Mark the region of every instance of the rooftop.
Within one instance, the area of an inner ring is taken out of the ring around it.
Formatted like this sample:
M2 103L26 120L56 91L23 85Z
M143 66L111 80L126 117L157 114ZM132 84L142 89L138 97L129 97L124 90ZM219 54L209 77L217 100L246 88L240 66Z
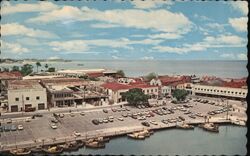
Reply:
M0 72L0 80L4 80L17 79L21 79L22 78L22 74L21 73L17 71L12 71L14 72Z
M152 86L148 84L144 83L136 83L126 84L122 84L115 82L109 82L111 83L106 83L102 85L101 86L105 88L110 89L114 91L121 90L123 90L135 88L142 88L140 89L145 88L149 88L158 87L156 86Z
M35 80L9 80L8 83L8 89L11 90L15 90L30 89L40 89L44 88L39 84L39 81Z

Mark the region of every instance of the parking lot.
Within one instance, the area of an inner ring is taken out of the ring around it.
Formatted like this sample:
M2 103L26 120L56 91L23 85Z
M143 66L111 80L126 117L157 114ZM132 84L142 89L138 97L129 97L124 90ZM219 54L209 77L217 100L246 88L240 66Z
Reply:
M142 126L141 123L143 121L147 121L154 120L160 125L165 125L161 121L164 119L175 119L181 116L185 118L185 122L190 122L194 120L204 120L204 117L198 116L194 113L199 113L205 116L209 114L206 114L211 111L220 109L227 104L216 99L210 99L210 101L214 101L216 103L213 105L206 103L194 102L193 100L198 98L194 98L185 105L192 105L192 107L188 108L184 111L179 109L185 104L174 104L169 100L167 100L165 105L147 108L138 108L126 106L129 110L112 112L111 108L107 109L109 113L104 113L102 109L93 111L84 111L85 115L80 115L80 112L71 112L75 114L74 118L68 113L64 113L64 117L62 118L59 117L59 122L55 124L57 125L57 129L52 129L50 125L53 118L54 118L52 114L44 114L43 117L37 117L29 122L22 121L18 120L8 124L11 125L23 125L24 130L9 131L5 131L1 132L0 142L4 145L12 144L16 144L27 141L35 142L39 140L48 139L55 139L68 137L73 136L75 130L76 131L82 134L86 134L89 132L93 132L100 133L104 130L108 128L117 128L127 126L127 127L138 126ZM171 109L175 112L173 114L159 115L156 113L154 113L154 117L146 117L146 120L142 120L134 119L130 117L123 117L123 121L118 120L119 117L122 117L122 114L128 114L143 113L148 110L149 111L156 110L164 107L167 109ZM92 119L99 119L108 118L109 116L113 116L113 122L104 123L100 123L96 125L92 123ZM227 112L223 112L219 114L211 115L212 116L225 117ZM190 114L185 114L185 112L190 111L195 117L195 119L190 117ZM2 126L9 125L6 123L2 123ZM162 104L162 101L159 101L158 104ZM229 115L234 112L230 111Z

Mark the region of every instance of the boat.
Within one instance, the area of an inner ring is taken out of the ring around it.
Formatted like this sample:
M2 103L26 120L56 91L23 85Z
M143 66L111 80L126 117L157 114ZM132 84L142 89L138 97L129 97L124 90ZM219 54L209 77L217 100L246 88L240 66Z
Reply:
M54 146L50 146L46 148L45 146L43 149L43 150L45 153L52 154L58 154L63 152L63 147L58 145Z
M194 126L186 124L187 123L182 123L184 124L180 124L176 126L177 128L184 129L194 129Z
M94 141L103 142L109 142L110 139L107 137L99 137L93 140L96 140Z
M219 132L218 125L211 123L204 123L206 124L202 124L198 127L204 128L202 129L212 132Z
M77 151L79 148L78 144L76 143L78 142L69 142L62 145L58 145L61 147L66 151Z
M133 133L131 134L127 134L128 137L135 139L145 139L145 136L143 135L138 134L140 133Z
M77 140L77 142L76 140L78 148L82 148L83 147L85 143L81 140Z
M26 148L21 148L19 149L14 149L10 150L10 153L14 155L29 155L31 152L32 151Z
M43 150L42 146L37 146L32 148L31 147L31 152L34 153L41 153Z
M86 142L85 146L86 144L86 147L93 148L104 148L105 146L106 145L102 142L93 141L91 142Z

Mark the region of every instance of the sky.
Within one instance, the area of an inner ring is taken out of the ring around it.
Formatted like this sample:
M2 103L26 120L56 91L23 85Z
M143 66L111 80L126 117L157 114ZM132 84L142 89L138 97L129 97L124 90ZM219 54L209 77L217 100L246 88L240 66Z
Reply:
M16 59L27 58L50 59L58 59L56 58L79 60L142 60L247 60L247 31L248 11L247 2L243 1L234 1L230 2L222 1L170 1L154 0L141 1L137 0L131 1L110 0L104 1L34 1L31 0L27 1L5 1L1 3L1 58L11 58Z

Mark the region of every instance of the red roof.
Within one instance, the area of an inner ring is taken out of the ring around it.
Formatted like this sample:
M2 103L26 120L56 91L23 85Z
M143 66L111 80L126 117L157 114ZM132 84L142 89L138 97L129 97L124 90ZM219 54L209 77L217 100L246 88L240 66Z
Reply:
M121 90L123 90L135 88L142 88L140 89L145 88L149 88L158 87L156 86L152 86L148 84L144 83L133 83L129 85L125 84L122 84L114 82L109 82L111 83L106 83L102 85L101 86L105 88L110 89L114 91Z
M13 72L0 72L0 79L3 80L20 79L22 78L22 74L20 72L16 71L11 71Z
M182 83L186 83L191 82L191 77L189 76L173 77L167 76L159 76L159 78L162 83L162 85L169 85L174 83L178 83L178 84Z
M101 72L94 72L92 73L87 73L88 76L94 78L100 77L105 75Z

